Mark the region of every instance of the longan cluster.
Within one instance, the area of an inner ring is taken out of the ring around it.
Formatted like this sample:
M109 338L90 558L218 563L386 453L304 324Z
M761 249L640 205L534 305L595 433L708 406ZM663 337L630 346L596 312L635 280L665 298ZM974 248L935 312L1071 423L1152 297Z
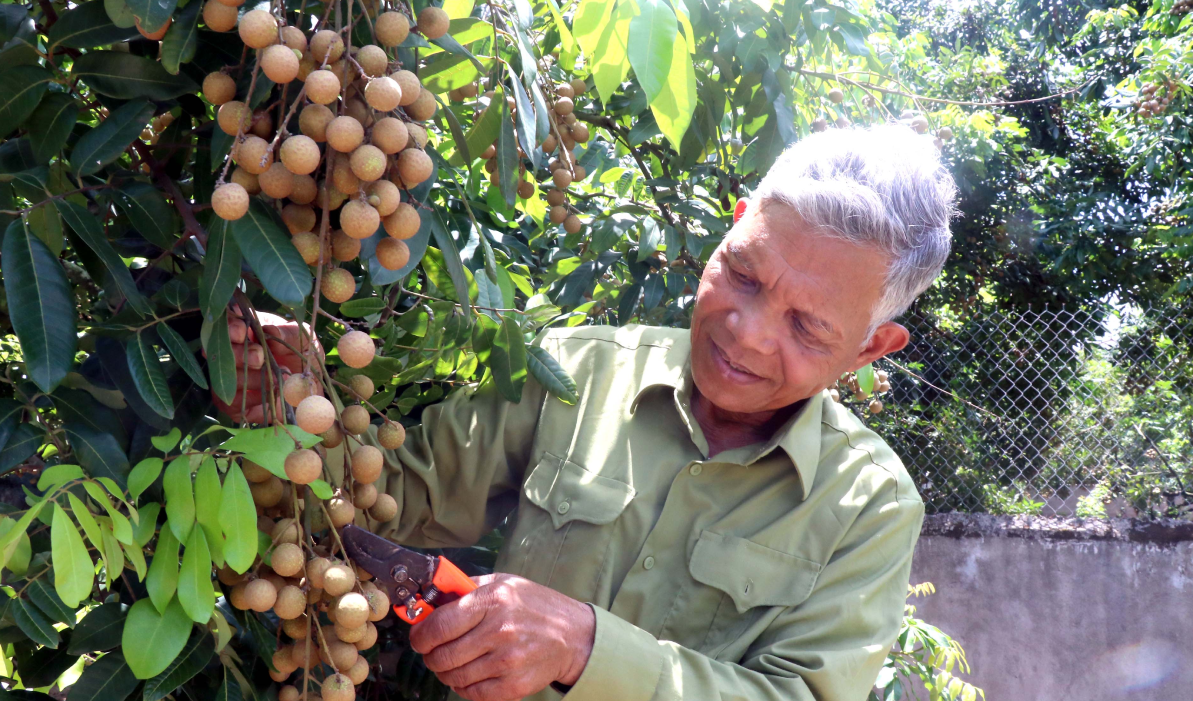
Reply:
M1170 10L1170 14L1177 16L1184 15L1193 10L1193 0L1176 0Z
M842 403L841 389L848 389L857 400L867 403L867 410L872 414L878 414L883 411L884 405L882 401L862 391L856 373L848 373L830 389L829 394L833 401ZM872 389L874 395L889 392L891 387L888 373L883 370L875 370L875 381Z
M406 14L390 11L378 14L373 25L378 45L347 46L341 33L323 28L307 34L295 27L282 25L270 11L254 8L236 20L241 0L208 0L204 8L205 23L216 32L236 29L245 45L256 50L256 68L277 85L278 96L299 86L300 94L278 125L269 111L252 108L237 96L237 83L225 72L210 73L203 82L202 94L216 109L216 123L224 133L237 137L228 157L236 164L227 181L218 185L212 196L212 209L222 219L235 221L247 213L251 197L260 196L277 207L298 251L308 265L326 264L321 286L323 297L338 304L351 298L357 287L352 274L337 265L359 257L362 241L383 228L388 235L375 247L377 260L385 269L398 270L410 261L406 240L418 233L421 218L408 191L433 176L435 165L425 149L429 135L421 123L434 117L438 103L415 74L396 65L390 50L404 41L412 29ZM440 8L425 8L414 29L433 40L447 33L448 17Z
M1140 116L1145 118L1159 116L1166 111L1171 101L1175 85L1170 81L1163 85L1156 83L1148 83L1141 89L1140 94L1135 103L1136 113ZM1193 0L1189 0L1191 8L1193 6Z

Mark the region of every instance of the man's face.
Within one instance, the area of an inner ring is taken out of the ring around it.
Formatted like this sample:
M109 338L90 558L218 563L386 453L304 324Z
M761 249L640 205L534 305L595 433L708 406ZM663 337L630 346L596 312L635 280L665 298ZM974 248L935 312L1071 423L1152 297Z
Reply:
M710 258L700 285L691 328L693 377L698 390L715 406L726 412L751 413L777 410L818 393L841 375L906 345L907 331L891 321L881 325L870 339L866 334L873 309L879 300L888 265L888 257L876 250L819 234L806 227L793 210L780 203L753 203Z

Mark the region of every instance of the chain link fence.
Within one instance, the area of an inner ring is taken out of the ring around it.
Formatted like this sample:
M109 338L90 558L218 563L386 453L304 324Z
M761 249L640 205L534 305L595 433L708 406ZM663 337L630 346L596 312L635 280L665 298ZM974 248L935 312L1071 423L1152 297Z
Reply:
M912 332L909 347L877 365L889 374L891 389L881 397L886 409L866 420L887 439L912 473L930 513L956 511L1090 517L1193 518L1193 306L1140 308L1110 305L1094 309L1052 311L970 312L957 316L912 314L901 321Z

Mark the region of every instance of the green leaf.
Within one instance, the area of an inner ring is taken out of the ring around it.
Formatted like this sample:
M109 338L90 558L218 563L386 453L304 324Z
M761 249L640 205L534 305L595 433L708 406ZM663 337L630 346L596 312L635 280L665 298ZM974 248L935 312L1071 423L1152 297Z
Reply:
M125 0L126 4L132 11L135 18L139 20L141 29L145 32L152 33L162 28L174 13L178 0Z
M128 491L131 498L136 499L155 481L161 473L165 462L159 458L146 458L140 462L130 471L128 479Z
M129 610L122 636L122 651L129 666L139 679L149 679L163 672L179 655L186 644L193 625L177 600L173 599L161 614L148 599L139 599Z
M431 230L442 256L442 261L449 275L454 287L455 296L461 305L463 313L468 314L470 309L469 288L468 276L461 261L459 252L451 235L445 226L438 210L432 210ZM430 250L425 257L430 258Z
M59 595L68 606L75 608L89 596L94 578L94 564L90 557L80 534L62 507L55 503L54 507L51 530L52 555L54 566L54 586Z
M181 652L165 671L146 682L141 701L159 701L189 681L204 668L215 654L215 648L213 636L205 630L195 630Z
M32 522L38 515L47 501L43 500L32 505L17 521L15 526L0 535L0 551L6 551L21 535L25 533Z
M22 124L34 112L53 77L50 72L39 66L25 65L5 68L0 74L0 138L5 137Z
M190 78L181 74L176 76L170 75L162 65L155 60L119 51L91 51L75 59L71 72L72 78L83 81L97 93L119 99L129 99L142 98L152 100L167 100L189 93L198 92L199 86Z
M47 162L61 151L77 121L79 112L76 101L69 95L62 93L51 93L45 96L29 118L28 129L28 138L35 157L41 162Z
M138 289L125 263L108 241L99 220L84 207L66 199L61 199L54 202L54 206L67 224L100 260L131 307L143 316L151 315L152 309L149 302Z
M169 528L163 528L160 532L148 570L145 582L149 597L158 611L164 612L172 601L177 590L179 575L179 542Z
M166 500L165 508L170 529L180 542L185 542L195 522L195 507L190 456L183 455L171 461L164 471L163 486Z
M84 477L83 469L77 465L67 464L59 464L44 469L38 479L37 484L38 491L44 492L51 488L75 479L80 479Z
M229 222L218 218L213 218L208 229L208 245L204 261L202 283L199 290L200 306L204 319L214 319L223 313L241 279L241 253L234 237L228 234Z
M251 461L263 467L280 478L287 479L284 468L285 457L295 450L295 439L306 449L321 441L320 437L305 431L294 425L288 425L283 429L277 426L252 429L232 429L233 436L219 446L223 450L242 453Z
M140 395L154 412L168 419L173 418L175 409L168 385L155 348L146 332L142 330L126 342L126 357L131 376Z
M498 106L496 94L488 108L484 109L475 119L465 138L467 152L472 159L478 158L488 147L496 142L501 128L501 111ZM459 150L450 162L454 165L461 166L465 165L462 155Z
M0 454L0 474L7 472L21 464L36 452L45 439L46 433L43 429L31 423L23 423L16 428Z
M206 532L208 545L212 552L212 559L218 561L223 557L216 557L216 551L221 545L219 538L223 530L219 520L222 497L222 489L214 459L207 455L200 466L195 481L196 519Z
M235 396L236 384L236 372L235 363L225 312L211 321L204 321L204 347L207 360L211 386L214 394L226 403L232 402Z
M138 508L138 518L136 527L134 531L134 541L137 546L143 547L150 541L157 530L156 523L161 510L161 504L157 502L150 502Z
M876 376L872 364L868 364L859 368L855 371L859 387L861 391L867 394L873 393L874 386L876 382Z
M198 2L190 2L178 15L168 30L161 43L161 56L162 64L170 74L175 75L179 73L181 64L191 61L195 55L198 43L198 20L201 8L203 4Z
M59 633L41 611L30 602L17 599L11 602L10 608L13 618L20 630L34 642L40 645L51 648L57 648L60 640Z
M28 597L46 617L53 621L64 623L71 628L75 627L76 617L75 609L66 605L51 585L47 582L46 578L42 577L31 581L25 591Z
M525 344L521 330L512 314L503 318L501 326L494 337L489 363L496 384L503 397L514 403L520 402L527 375L527 360Z
M144 581L147 573L147 570L142 549L134 544L132 545L122 543L121 545L128 559L133 565L137 573L139 581Z
M24 407L23 403L10 398L0 398L0 448L6 445L19 423Z
M10 224L4 236L0 261L11 321L19 341L28 376L44 392L50 392L60 383L72 366L77 345L76 316L73 294L60 263L44 243L27 232L18 218Z
M519 167L518 148L508 104L505 99L503 93L499 91L494 98L497 102L501 110L501 125L498 137L496 152L496 157L500 183L500 192L507 205L512 207L516 201L518 183Z
M124 658L118 651L101 656L99 660L86 667L79 679L70 688L65 701L123 701L133 692L139 682Z
M385 309L386 305L386 300L381 297L364 297L366 298L353 299L341 304L339 311L340 315L349 318L362 318L379 313Z
M445 53L428 62L419 72L419 77L426 89L434 93L441 94L449 91L475 82L483 73L478 68L474 59L468 55ZM488 57L480 57L487 63L491 65L492 59Z
M659 96L667 80L672 60L673 46L677 44L686 52L686 42L676 42L678 31L678 21L669 4L664 0L638 0L640 13L630 21L628 39L628 57L640 84L646 93L649 101L653 103Z
M528 346L527 364L530 374L551 393L567 404L574 405L578 400L577 389L573 379L558 363L551 354L540 346Z
M669 72L665 82L656 99L650 101L651 110L661 131L678 151L682 140L690 124L697 102L697 86L692 59L683 41L675 41L671 47L672 55Z
M86 505L74 493L66 492L74 516L82 527L85 534L96 550L102 556L104 552L102 532L99 525Z
M257 515L248 484L238 464L232 462L225 475L220 510L220 519L226 539L223 552L226 564L238 573L243 573L252 565L257 553Z
M156 328L159 338L163 341L171 356L175 361L193 381L203 389L208 389L208 383L199 365L184 339L171 327L165 322L158 324Z
M142 131L152 118L155 108L151 102L141 99L135 99L114 110L108 118L79 138L69 157L76 176L90 175L96 173L105 165L114 161L121 156L133 141L139 138ZM84 59L94 54L84 54L76 63Z
M148 240L163 249L168 249L175 243L179 233L174 210L168 203L162 193L151 184L139 181L127 181L111 192L114 200L131 220L135 228Z
M57 21L53 23L47 35L48 51L52 52L57 45L77 49L85 49L116 44L139 35L131 23L126 27L119 27L110 20L102 2L83 2L60 14Z
M268 293L281 303L293 306L300 305L311 290L313 279L307 266L282 225L265 204L254 198L246 215L230 224L230 228L242 253Z
M55 393L55 405L76 458L87 473L96 479L113 481L123 485L126 481L129 465L122 443L124 439L121 424L114 412L98 403L85 391L60 388Z
M634 11L632 3L619 2L608 22L602 24L596 45L600 48L593 51L586 51L592 60L592 72L595 87L603 102L608 104L628 73L630 66L627 51L627 39L629 27Z
M112 522L113 537L120 543L132 543L132 529L127 517L115 509L106 492L93 482L85 482L83 486L92 498L104 508ZM105 553L109 549L105 545Z
M577 43L562 16L556 0L547 0L547 5L552 16L554 24L560 36L561 45L565 53L571 53L575 51Z
M308 486L317 498L325 500L332 498L333 492L329 484L321 479L317 479L308 484Z
M25 575L32 555L30 541L26 532L18 532L17 536L10 544L0 552L0 568L6 568L19 576ZM16 520L4 516L0 521L0 535L4 535L16 527Z
M235 677L229 673L228 668L224 666L223 671L223 679L212 701L243 701L242 691L239 683Z
M150 437L150 442L155 448L163 453L167 453L175 448L180 442L182 435L180 430L174 426L165 436L154 436Z
M119 645L128 606L117 602L109 602L90 610L78 624L71 637L67 650L69 654L78 655L109 650Z
M191 619L197 623L206 624L211 617L215 601L214 587L212 581L212 561L203 528L193 528L185 545L177 587L179 601Z

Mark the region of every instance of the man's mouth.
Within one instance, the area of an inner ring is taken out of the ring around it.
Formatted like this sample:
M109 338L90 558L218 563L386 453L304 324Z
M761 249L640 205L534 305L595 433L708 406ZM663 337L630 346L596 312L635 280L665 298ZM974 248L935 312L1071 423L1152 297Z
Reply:
M712 342L715 354L720 361L730 370L737 374L744 376L740 379L763 379L748 369L734 362L721 348L716 342Z

